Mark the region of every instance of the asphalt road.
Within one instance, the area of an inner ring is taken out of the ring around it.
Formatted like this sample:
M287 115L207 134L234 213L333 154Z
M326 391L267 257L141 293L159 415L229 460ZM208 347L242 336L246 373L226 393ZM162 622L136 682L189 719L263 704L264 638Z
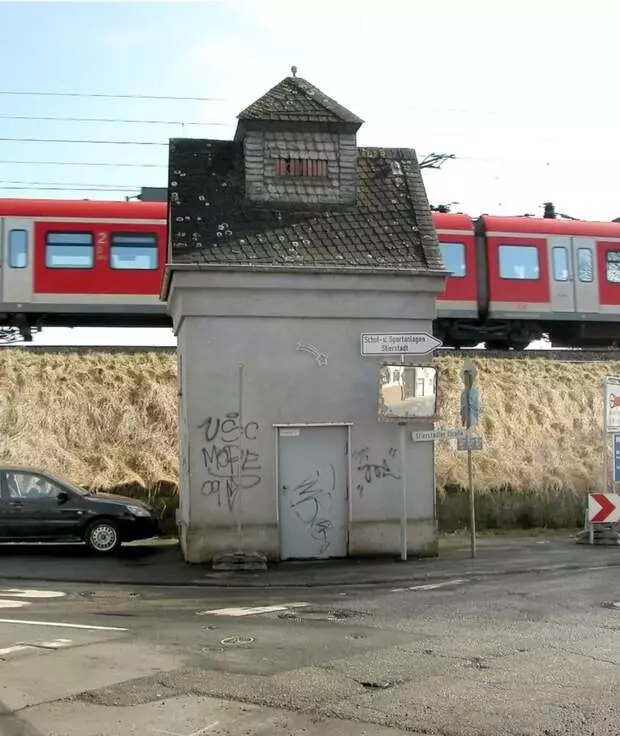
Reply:
M233 736L283 735L388 736L402 733L447 736L616 736L620 731L620 603L618 568L608 568L445 580L436 584L392 587L276 591L29 583L27 588L0 582L0 736L148 736Z

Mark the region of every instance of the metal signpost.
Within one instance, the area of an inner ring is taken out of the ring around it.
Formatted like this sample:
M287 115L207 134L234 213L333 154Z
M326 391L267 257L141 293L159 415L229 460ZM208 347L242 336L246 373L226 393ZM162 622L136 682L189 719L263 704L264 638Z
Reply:
M590 544L595 544L595 530L594 525L598 523L609 524L618 524L620 520L620 496L615 495L616 484L620 483L620 378L613 376L605 376L603 388L604 412L604 452L603 459L604 481L604 493L590 493L588 499L588 508L586 514L586 524ZM610 439L612 443L612 455L611 462L612 471L610 475Z
M475 385L476 373L476 368L472 360L468 358L464 361L463 374L464 389L461 396L461 420L467 431L467 439L465 440L468 457L469 508L470 515L471 557L476 557L475 504L473 478L472 453L473 449L481 449L482 442L476 443L480 438L471 437L471 427L477 425L479 420L479 392Z
M360 338L361 356L369 356L400 357L400 362L404 367L405 355L427 355L443 344L441 340L426 332L413 332L411 333L361 333ZM400 436L400 446L402 470L401 521L401 559L406 562L408 549L407 534L408 512L407 507L408 495L406 465L406 438L405 429L407 420L399 418Z
M620 433L614 433L613 438L613 454L614 458L613 465L613 474L614 492L615 490L615 484L620 483Z

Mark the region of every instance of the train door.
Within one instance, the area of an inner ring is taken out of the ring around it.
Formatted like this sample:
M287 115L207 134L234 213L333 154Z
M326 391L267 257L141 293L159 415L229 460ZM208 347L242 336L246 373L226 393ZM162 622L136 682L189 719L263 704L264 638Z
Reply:
M583 313L596 313L600 311L599 302L598 277L596 263L596 242L594 238L572 237L572 246L573 261L575 265L574 275L575 311Z
M575 308L575 296L573 258L573 251L570 237L564 236L548 236L548 254L549 264L551 311L556 312L573 312Z
M5 304L21 304L30 302L32 298L33 286L34 224L31 219L5 218L3 222L3 244L1 261L2 273L2 288L1 301Z

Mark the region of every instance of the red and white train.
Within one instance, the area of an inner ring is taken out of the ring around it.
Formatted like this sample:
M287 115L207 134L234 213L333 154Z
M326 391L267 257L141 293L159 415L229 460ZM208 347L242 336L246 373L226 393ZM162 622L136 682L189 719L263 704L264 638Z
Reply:
M605 347L620 344L620 223L483 215L475 221L465 214L433 214L446 268L451 272L444 292L438 300L435 333L450 347L470 346L485 342L488 347L521 349L546 334L554 345L576 347ZM167 326L171 324L159 295L167 251L167 203L158 202L130 202L0 199L0 324L16 326L28 340L33 327L51 325L74 326L114 325L135 326Z

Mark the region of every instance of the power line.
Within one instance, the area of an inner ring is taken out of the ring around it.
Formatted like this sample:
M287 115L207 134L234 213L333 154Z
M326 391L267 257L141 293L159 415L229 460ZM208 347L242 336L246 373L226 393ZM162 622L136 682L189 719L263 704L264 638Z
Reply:
M148 124L169 125L192 126L225 126L230 127L235 124L218 121L214 122L157 120L141 119L99 118L92 118L45 116L23 115L7 115L1 114L0 119L5 120L22 120L48 122L81 122L132 124Z
M94 93L72 92L37 91L15 90L0 90L0 95L13 96L35 96L58 97L91 98L120 99L168 100L171 101L183 101L204 102L209 101L226 102L225 98L208 97L174 96L154 95L132 94L116 94Z
M124 162L93 162L49 161L5 160L0 160L0 164L7 165L26 165L49 166L92 166L115 167L148 168L168 168L168 164L157 164L143 163L143 164Z
M54 186L65 186L88 187L108 187L116 190L120 188L135 188L139 189L142 185L125 184L121 185L84 182L40 181L14 180L0 180L0 185L16 185L39 186L51 185Z
M103 140L79 139L32 138L24 137L0 137L0 142L24 142L72 144L101 145L128 145L151 146L168 146L168 142L146 141L131 141L121 140L117 141Z
M87 187L53 186L4 186L0 185L0 191L44 191L85 192L104 192L111 193L136 189L140 189L140 187L135 187L127 186L115 188Z

